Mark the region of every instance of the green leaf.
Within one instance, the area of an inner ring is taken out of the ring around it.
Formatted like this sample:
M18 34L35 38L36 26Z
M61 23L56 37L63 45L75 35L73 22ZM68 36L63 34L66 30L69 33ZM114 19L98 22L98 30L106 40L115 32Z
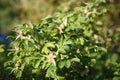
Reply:
M55 47L55 43L54 45L55 42L50 42L46 43L47 48L48 47L50 47L54 48Z
M79 20L79 22L83 23L87 22L86 21L85 17L80 17Z
M59 51L61 53L66 53L65 49L64 48L60 48Z
M53 33L52 31L50 35L53 37L57 34L57 31L53 31Z
M24 44L25 43L24 45L27 47L28 47L28 40L25 40Z
M84 45L84 38L80 38L80 44L83 45Z
M98 50L102 51L106 53L107 53L107 49L103 47L99 47Z
M70 41L67 41L63 44L73 44L73 42L69 40Z
M56 71L56 67L52 66L50 66L47 70L46 77L56 78L57 76Z
M95 64L96 63L96 59L91 59L91 63Z
M64 61L60 61L58 65L61 70L65 65L65 62Z
M71 49L70 48L70 47L66 45L67 46L62 46L62 49L67 50Z
M29 25L28 25L31 30L34 28L33 24L29 23Z
M37 61L34 67L37 68L39 67L41 60L37 60Z
M65 63L65 67L68 68L70 67L70 60L66 60Z
M16 73L16 77L19 78L22 76L22 71L20 71Z
M49 53L49 49L45 46L43 47L41 52L44 53L48 54Z
M45 69L47 64L48 64L48 61L45 60L42 65L42 67L41 65L42 69Z
M64 77L62 76L57 76L57 79L55 80L64 80Z
M78 58L72 58L71 61L76 62L80 62L80 59Z
M97 20L96 25L100 25L101 26L103 24L102 21L98 21Z
M34 56L29 56L31 57L26 57L25 60L26 63L29 64L30 64L30 61L38 58Z
M51 20L52 18L53 17L49 15L47 16L41 20Z
M24 62L21 66L21 70L23 71L25 67L26 63Z
M35 43L33 39L29 39L29 40L31 43Z
M0 45L0 53L3 52L4 52L4 45Z

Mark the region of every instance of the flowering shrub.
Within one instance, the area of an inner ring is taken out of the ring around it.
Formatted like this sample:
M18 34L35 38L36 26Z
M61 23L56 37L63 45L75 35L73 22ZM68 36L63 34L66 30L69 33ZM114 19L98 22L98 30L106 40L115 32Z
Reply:
M103 38L99 33L96 27L102 25L98 17L99 16L106 12L106 9L101 6L100 7L101 3L104 3L104 0L95 0L97 1L93 2L84 3L84 5L80 7L76 7L73 11L69 11L65 13L56 13L55 17L48 16L40 21L39 24L25 24L16 26L15 30L16 34L16 37L12 36L13 41L14 40L11 44L12 49L10 51L8 55L11 57L10 61L6 62L5 67L6 65L7 69L11 70L11 74L14 74L17 78L25 80L30 80L34 79L39 80L39 79L44 80L53 80L51 79L60 80L74 80L83 79L87 80L96 79L94 80L108 78L108 80L111 76L111 75L106 77L106 76L103 77L104 73L102 73L102 69L109 66L102 65L104 64L104 58L106 57L107 53L107 48L104 44L104 42Z

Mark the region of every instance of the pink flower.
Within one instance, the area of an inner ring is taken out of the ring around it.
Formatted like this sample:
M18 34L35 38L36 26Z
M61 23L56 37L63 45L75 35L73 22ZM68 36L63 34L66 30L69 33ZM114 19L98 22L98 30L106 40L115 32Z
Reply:
M57 27L58 32L61 33L63 32L61 27Z
M52 64L56 65L55 60L56 56L51 53L47 56L48 61L54 63Z

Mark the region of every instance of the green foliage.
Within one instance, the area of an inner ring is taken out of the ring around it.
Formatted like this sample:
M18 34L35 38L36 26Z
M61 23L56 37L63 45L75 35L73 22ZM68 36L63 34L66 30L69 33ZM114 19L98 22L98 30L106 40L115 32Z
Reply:
M16 26L15 30L16 34L16 36L12 36L13 42L11 42L11 46L12 48L8 54L10 58L4 65L7 69L11 71L11 75L12 74L17 78L15 79L24 80L53 80L51 79L58 80L79 80L77 79L86 80L104 80L108 79L118 80L119 78L120 68L119 64L120 60L118 54L111 54L110 47L111 47L111 43L110 42L106 43L104 39L109 38L105 36L108 34L106 33L101 34L100 32L104 22L102 21L100 17L108 11L104 7L105 0L97 0L93 2L92 1L90 2L84 3L83 6L77 7L72 10L68 10L62 13L56 13L55 17L49 16L43 19L38 23L40 24L24 24ZM114 39L113 42L119 41L119 30ZM109 36L113 37L111 32Z
M0 45L0 53L4 52L4 45Z

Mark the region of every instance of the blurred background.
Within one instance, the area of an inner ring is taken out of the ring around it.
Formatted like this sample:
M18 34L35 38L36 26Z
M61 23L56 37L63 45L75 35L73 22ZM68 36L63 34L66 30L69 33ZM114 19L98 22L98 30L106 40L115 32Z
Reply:
M0 0L0 31L6 33L8 33L12 30L16 24L27 23L36 23L40 21L41 19L42 18L48 15L52 15L55 13L53 12L59 11L64 12L66 9L66 11L71 8L72 9L76 6L78 6L81 2L81 0Z
M74 9L74 7L81 6L79 5L85 2L89 1L91 0L0 0L0 31L3 32L7 33L11 31L14 27L16 24L27 23L31 22L34 23L38 23L41 19L42 18L48 15L52 15L52 17L54 13L58 11L61 12L63 12ZM106 6L109 10L109 13L107 15L106 14L104 19L105 21L105 26L109 25L112 26L110 25L115 25L117 27L119 25L120 17L120 0L107 0Z

